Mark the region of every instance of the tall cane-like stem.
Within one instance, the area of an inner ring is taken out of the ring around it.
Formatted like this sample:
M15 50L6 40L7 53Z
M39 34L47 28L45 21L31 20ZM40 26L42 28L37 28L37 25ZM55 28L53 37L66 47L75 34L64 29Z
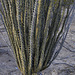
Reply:
M74 0L1 0L2 8L0 8L3 18L4 22L9 38L10 41L14 52L18 68L19 68L22 74L23 75L40 75L37 73L43 70L48 67L57 56L61 49L65 39L67 35L70 24L70 20L69 16L73 15L74 9Z

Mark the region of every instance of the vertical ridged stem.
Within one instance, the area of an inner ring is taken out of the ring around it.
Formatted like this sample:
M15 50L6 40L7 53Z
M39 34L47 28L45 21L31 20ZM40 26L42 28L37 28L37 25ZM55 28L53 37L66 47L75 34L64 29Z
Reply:
M44 37L41 49L42 51L41 52L40 59L38 67L38 69L41 69L43 65L44 54L46 42L48 34L48 29L50 16L51 11L52 7L50 6L52 6L52 2L51 1L48 11L47 18L45 27L44 32Z
M33 13L32 20L30 28L30 48L29 59L28 70L31 74L32 69L31 71L32 67L33 57L34 45L34 30L36 17L37 9L37 4L38 0L36 0L35 5L35 7ZM29 73L28 75L30 75Z
M55 31L57 25L55 25L56 23L55 22L56 22L58 16L58 11L57 10L59 9L60 5L59 4L55 12L57 13L54 13L54 17L52 22L54 22L54 24L52 23L53 26L51 31L51 35L49 36L50 37L50 40L49 40L50 42L49 43L50 43L50 45L48 44L47 51L48 51L48 53L50 53L51 49L48 49L52 47L52 42L54 44L55 40L53 41L53 38L55 38L55 36L54 35L52 36L52 34L54 34L54 31ZM45 62L46 62L45 64L48 62L46 60L49 60L49 58L47 59L47 58L45 58ZM47 57L49 56L49 54L47 54ZM57 12L56 11L57 11Z
M17 31L17 25L16 27L17 24L16 17L15 13L16 15L15 11L16 7L15 9L15 0L12 1L8 0L9 6L10 11L9 9L10 13L11 14L9 14L11 18L12 28L13 32L12 30L14 37L14 44L16 48L17 59L19 64L18 65L20 70L22 70L21 67L21 59L20 55L21 57L20 51L20 47L19 49L20 45L19 38ZM13 7L12 8L12 6L13 6ZM17 38L17 39L16 40L16 38Z
M25 0L25 4L24 13L24 36L25 42L24 40L26 49L27 57L27 63L28 61L28 57L29 53L28 55L28 49L27 40L26 36L27 38L26 28L27 30L27 14L26 16L27 12L27 0Z
M22 31L23 33L22 29L21 16L22 9L21 11L22 1L21 0L17 0L16 3L17 8L18 6L17 11L17 18L19 31L20 38L21 46L21 52L20 50L21 54L22 67L22 72L26 75L27 75L27 68L26 70L27 66L26 68L27 65L25 52L24 44L23 41L24 43L23 38L23 37L22 33L23 35Z

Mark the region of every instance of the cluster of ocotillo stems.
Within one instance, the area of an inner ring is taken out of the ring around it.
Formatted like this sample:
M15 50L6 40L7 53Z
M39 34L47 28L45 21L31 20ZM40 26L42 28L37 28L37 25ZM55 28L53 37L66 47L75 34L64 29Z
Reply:
M1 11L2 13L3 18L4 22L9 38L10 41L14 52L18 68L19 68L23 75L36 75L38 71L39 72L43 70L49 66L54 59L55 59L59 52L61 48L59 48L55 53L55 50L57 45L61 38L62 39L63 39L60 44L60 47L61 47L64 40L63 36L65 35L66 29L68 27L67 23L70 13L74 11L73 10L69 8L73 5L70 5L75 1L73 0L1 0L1 2L3 10Z

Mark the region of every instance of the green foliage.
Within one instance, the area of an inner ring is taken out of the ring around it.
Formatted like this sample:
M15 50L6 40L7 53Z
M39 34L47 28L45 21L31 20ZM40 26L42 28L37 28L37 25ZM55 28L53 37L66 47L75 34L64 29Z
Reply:
M18 67L22 73L24 75L36 75L38 71L39 72L43 70L49 66L54 59L55 59L59 52L65 39L67 33L68 27L69 25L67 23L70 13L73 12L73 9L70 9L70 5L74 2L74 0L42 0L1 0L2 5L3 9L3 17L6 28L11 44L12 45L16 60ZM60 45L59 50L58 48L56 52L56 47L59 42L60 42ZM67 7L63 6L63 4L66 4ZM71 4L69 4L70 2ZM60 41L61 40L63 41Z

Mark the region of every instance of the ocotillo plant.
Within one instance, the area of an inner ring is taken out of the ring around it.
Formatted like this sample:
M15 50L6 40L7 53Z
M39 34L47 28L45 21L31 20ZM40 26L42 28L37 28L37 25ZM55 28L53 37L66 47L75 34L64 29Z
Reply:
M59 52L62 46L67 34L69 27L69 16L73 15L72 14L74 5L73 4L74 0L1 0L2 5L3 9L3 11L2 13L5 26L11 43L15 56L18 67L22 73L24 75L37 75L37 73L43 70L49 66L54 59L55 59ZM59 48L56 48L58 44L61 44L57 47Z

